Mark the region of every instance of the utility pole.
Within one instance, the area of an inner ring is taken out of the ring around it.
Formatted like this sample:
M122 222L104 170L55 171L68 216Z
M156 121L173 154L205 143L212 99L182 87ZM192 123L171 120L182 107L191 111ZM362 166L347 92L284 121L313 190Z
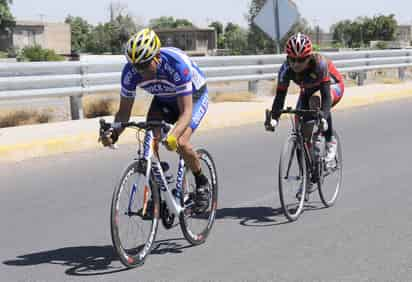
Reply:
M44 20L46 16L46 14L41 13L37 15L39 16L41 22L44 22Z
M114 18L114 5L112 1L110 4L110 9L109 7L110 11L110 22L113 22Z
M364 46L363 37L363 29L361 24L360 27L360 47L362 48Z

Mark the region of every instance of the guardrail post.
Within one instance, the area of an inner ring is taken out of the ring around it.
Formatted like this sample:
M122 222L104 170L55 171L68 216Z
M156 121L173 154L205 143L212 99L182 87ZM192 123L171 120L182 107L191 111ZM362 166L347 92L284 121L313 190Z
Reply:
M406 73L406 67L401 67L399 68L398 69L398 74L399 80L403 81L404 79L405 81Z
M80 71L81 78L80 85L83 89L81 95L71 96L70 97L70 106L71 118L72 120L76 120L83 119L84 117L83 107L82 102L82 98L85 91L84 90L86 86L85 75L86 70L85 66L81 62Z
M366 78L366 72L364 71L360 72L358 72L357 75L357 85L360 86L364 85L364 82Z
M255 81L248 81L248 90L249 92L254 94L257 95L258 93L258 83L259 81L257 80L253 80Z
M70 96L70 104L71 118L72 120L76 120L83 119L84 117L82 102L82 96L80 95L78 96Z

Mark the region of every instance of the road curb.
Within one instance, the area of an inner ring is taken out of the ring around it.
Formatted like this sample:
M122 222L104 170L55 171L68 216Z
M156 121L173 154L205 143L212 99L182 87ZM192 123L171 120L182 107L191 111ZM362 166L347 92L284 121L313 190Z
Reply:
M90 132L56 138L50 138L26 143L22 143L10 145L0 145L0 161L20 161L32 158L91 149L95 149L102 146L96 142L98 138L97 129L97 118L96 120L96 129ZM220 128L240 126L252 123L263 122L265 109L271 107L271 98L255 102L247 102L229 103L232 109L227 116L222 116L226 111L222 109L227 106L227 103L223 103L211 108L203 121L199 130L201 132ZM370 105L387 101L392 101L412 97L412 89L405 89L397 91L385 92L370 95L363 95L344 97L334 110L340 110ZM127 130L122 136L119 144L129 144L135 142L135 130ZM289 95L289 105L294 105L297 97Z

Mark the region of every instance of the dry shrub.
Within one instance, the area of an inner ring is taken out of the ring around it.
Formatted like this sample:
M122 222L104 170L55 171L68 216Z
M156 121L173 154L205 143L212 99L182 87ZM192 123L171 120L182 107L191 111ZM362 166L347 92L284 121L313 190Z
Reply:
M100 98L102 97L90 96L84 98L83 104L84 114L86 118L92 118L104 116L111 116L115 114L118 110L119 104L119 100L118 96L111 96ZM132 110L132 116L142 116L146 115L148 108L150 104L151 98L140 98L135 100Z
M249 92L238 92L236 93L220 93L210 94L209 97L210 101L214 103L229 102L250 102L255 100L257 96Z
M47 123L52 120L51 113L45 111L41 112L29 110L16 110L16 111L5 113L0 116L0 128L17 126L24 125L43 123Z
M113 115L116 110L118 102L115 99L111 98L103 98L101 99L85 99L83 107L85 117L88 118L92 118L104 116L108 116Z
M381 82L384 84L396 84L401 83L401 80L397 78L394 78L386 77L382 79L381 78Z

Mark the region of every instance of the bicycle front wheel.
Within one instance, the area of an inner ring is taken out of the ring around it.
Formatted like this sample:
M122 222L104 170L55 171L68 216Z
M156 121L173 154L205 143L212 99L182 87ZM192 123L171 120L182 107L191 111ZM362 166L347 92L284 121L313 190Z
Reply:
M306 181L307 169L303 149L298 143L296 136L291 135L285 143L280 158L278 176L278 186L281 205L285 216L291 221L295 221L300 215L303 209L306 192Z
M186 167L183 184L183 198L182 198L184 209L180 216L180 225L185 238L193 245L204 243L210 232L215 221L218 197L218 184L216 167L211 155L204 149L199 149L195 151L199 157L202 171L209 180L209 187L208 191L209 195L209 206L203 211L201 213L197 212L193 209L196 190L196 186L194 177L190 169Z
M321 181L318 185L320 198L322 202L326 207L330 207L334 205L338 196L342 182L342 168L343 166L341 140L335 130L334 132L334 136L337 142L337 151L336 155L335 160L330 163L324 164L323 173Z
M150 252L156 235L159 219L160 208L159 205L159 194L157 188L146 185L144 161L135 160L126 169L121 178L119 185L115 188L112 199L111 210L111 233L113 245L122 263L127 267L134 267L143 264L147 256Z

